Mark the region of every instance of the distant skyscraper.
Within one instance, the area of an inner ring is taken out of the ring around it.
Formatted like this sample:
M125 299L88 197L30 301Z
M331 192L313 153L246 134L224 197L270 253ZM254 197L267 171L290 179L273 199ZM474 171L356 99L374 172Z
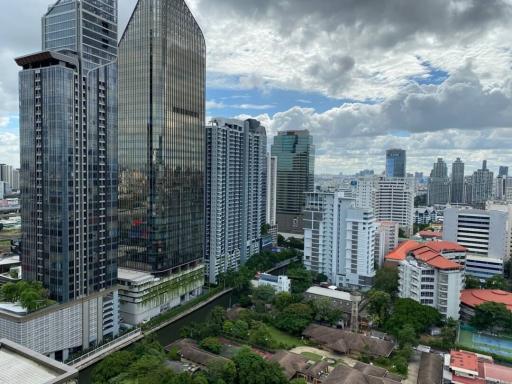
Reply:
M312 192L314 188L314 175L315 153L313 142L313 138L307 130L301 131L291 131L279 132L274 139L271 152L272 156L277 157L277 194L276 198L277 204L277 223L280 232L299 234L303 234L303 218L302 213L305 202L304 192Z
M306 205L304 211L304 264L306 268L315 272L325 274L332 284L348 288L358 288L369 289L372 285L372 281L375 274L374 263L374 253L376 224L373 212L370 208L355 208L355 200L351 198L346 198L343 192L312 192L306 194Z
M507 166L500 166L499 169L499 176L503 176L504 177L508 176L509 167Z
M455 162L452 164L451 185L451 202L454 204L464 204L464 164L460 158L457 158Z
M9 187L12 187L13 169L13 167L9 165L5 164L0 164L0 181L2 181L6 183Z
M200 293L204 280L204 230L205 210L204 191L205 169L205 66L206 52L204 36L192 13L183 0L139 0L119 43L119 214L120 238L119 277L125 282L121 291L121 314L132 322L153 317L165 310L181 304ZM148 282L143 295L138 276Z
M430 176L428 188L428 203L431 207L433 205L446 204L450 201L450 181L447 170L447 165L442 158L438 158L437 162L433 166Z
M390 149L386 151L386 177L406 177L406 151L401 149Z
M255 120L214 119L206 128L206 211L205 256L206 273L210 282L215 283L219 273L238 269L239 265L251 256L259 252L262 226L265 222L266 204L266 130Z
M276 224L276 203L277 181L277 157L267 154L267 208L266 219L268 224L272 226Z
M474 172L472 179L472 189L471 204L476 207L484 208L486 202L492 198L493 188L493 173L487 169L487 162L485 159L483 162L482 168Z
M22 211L22 265L24 279L40 281L48 289L52 298L60 302L74 300L116 285L117 281L117 50L117 0L59 0L49 8L42 21L44 51L15 59L23 69L20 74L21 189Z

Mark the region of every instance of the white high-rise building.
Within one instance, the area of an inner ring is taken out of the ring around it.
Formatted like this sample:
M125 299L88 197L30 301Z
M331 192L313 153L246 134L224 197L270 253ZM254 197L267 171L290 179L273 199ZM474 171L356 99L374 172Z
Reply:
M262 225L266 223L267 164L266 157L266 130L255 120L242 121L238 120L216 118L206 128L207 157L206 162L206 223L205 246L205 270L210 282L216 282L219 273L237 269L241 263L259 251Z
M276 203L277 181L277 157L267 153L267 181L266 185L267 189L266 198L267 198L266 205L266 221L269 227L269 232L272 236L272 241L274 245L277 245L277 237L278 231L276 219Z
M354 199L346 197L343 192L311 192L306 194L306 205L304 211L304 263L307 269L324 274L328 277L330 282L338 286L362 289L370 289L375 273L374 264L374 252L376 223L372 210L367 208L356 208Z
M375 218L379 221L390 221L397 222L407 235L411 235L413 230L414 214L414 197L415 193L414 178L410 177L401 178L393 177L375 176L377 177L368 177L358 178L356 190L356 206L360 208L370 208L374 210Z
M487 210L464 208L449 208L444 211L443 239L456 242L468 249L468 255L466 269L467 274L482 279L486 279L496 274L503 273L503 262L510 258L511 233L510 229L512 213L511 207L507 205L489 205Z
M398 245L399 224L397 222L383 221L379 221L375 223L377 227L376 230L375 255L375 260L379 266L382 266L384 262L384 258L391 250L395 249Z
M464 271L462 265L446 258L440 254L426 247L425 253L419 248L409 253L403 260L399 262L399 297L412 299L422 304L430 306L437 309L443 317L458 320L459 316L460 298L460 293L464 286Z

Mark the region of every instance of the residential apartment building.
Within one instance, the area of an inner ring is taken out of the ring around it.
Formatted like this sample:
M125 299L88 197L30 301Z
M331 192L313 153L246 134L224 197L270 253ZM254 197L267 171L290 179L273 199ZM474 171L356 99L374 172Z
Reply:
M439 217L438 216L438 212L435 208L431 207L416 207L418 208L414 208L414 224L419 224L426 225L437 222Z
M438 158L436 164L435 162L430 175L428 187L428 206L441 205L445 205L450 202L450 179L448 176L447 165L442 158Z
M450 188L450 194L451 198L450 200L452 204L464 204L464 162L458 157L454 163L453 161L452 168Z
M306 205L304 211L304 263L307 269L327 275L331 283L340 287L370 289L375 273L374 266L375 248L375 235L376 225L372 209L356 208L354 199L345 197L344 192L312 192L306 194Z
M414 199L415 193L414 178L410 177L402 178L377 176L375 177L365 177L357 179L356 194L356 206L360 208L368 208L373 209L375 217L377 221L387 221L398 222L402 230L408 235L412 235L414 219Z
M398 177L403 178L407 176L406 171L406 151L401 149L390 149L386 151L386 177Z
M173 297L182 291L177 283L182 274L203 268L205 209L204 205L205 157L205 71L206 51L204 35L184 0L139 0L119 43L119 233L120 237L119 264L126 269L150 273L156 278L169 280L165 286L168 291L158 291L163 299L169 299L160 308L168 308L176 303ZM192 297L203 288L200 280L188 286L186 297ZM128 313L122 302L121 310Z
M456 320L459 318L460 292L464 286L464 267L465 249L459 245L436 241L425 243L420 243L413 241L407 241L385 257L386 261L397 265L399 270L399 297L412 299L420 303L437 309L444 318L452 318Z
M313 138L307 130L301 131L288 131L278 132L278 135L274 137L274 141L271 149L271 155L277 158L276 210L278 227L280 232L295 234L303 234L303 222L304 192L312 192L314 188L314 174L315 148L313 144Z
M258 121L250 119L245 121L215 118L206 126L206 178L205 193L206 197L205 259L205 273L211 283L216 283L218 274L238 269L239 265L260 251L262 225L266 224L267 202L267 182L266 131Z
M377 265L382 266L384 262L384 258L390 251L394 249L398 246L399 230L399 225L397 222L381 221L376 221L375 251L375 255L374 260L379 264Z

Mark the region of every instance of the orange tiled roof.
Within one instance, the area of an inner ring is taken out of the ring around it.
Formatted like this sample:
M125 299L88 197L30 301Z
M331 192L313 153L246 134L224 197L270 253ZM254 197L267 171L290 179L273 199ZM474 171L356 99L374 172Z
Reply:
M442 233L437 231L423 230L424 231L419 231L419 236L425 238L442 238Z
M466 248L459 244L457 243L443 240L441 241L430 241L423 244L439 252L448 252L452 251L461 252L466 252L467 250Z
M512 368L501 365L494 364L488 363L483 363L484 369L484 375L486 380L498 382L499 381L503 383L512 382Z
M501 290L481 289L466 289L461 292L461 303L473 308L481 304L488 302L494 302L501 303L505 304L510 311L512 311L512 293Z
M457 244L443 241L436 241L424 243L420 243L412 240L408 240L397 247L386 256L386 260L400 261L405 260L408 255L411 254L417 259L439 269L458 269L462 268L461 265L442 256L441 252L445 251L448 249L453 250L458 249L465 249ZM436 243L442 243L439 245Z
M450 367L457 369L462 369L472 371L478 373L478 359L476 354L471 352L463 351L458 351L452 350L450 353Z

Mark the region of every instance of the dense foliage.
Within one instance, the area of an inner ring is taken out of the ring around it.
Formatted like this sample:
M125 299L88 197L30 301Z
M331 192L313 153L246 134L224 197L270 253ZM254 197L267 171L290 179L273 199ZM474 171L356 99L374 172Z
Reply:
M47 306L54 303L54 302L48 299L48 291L44 288L40 282L23 281L14 282L9 282L1 286L0 293L2 300L14 303L19 303L30 312Z
M395 298L398 292L399 281L398 274L398 269L391 267L383 267L377 270L374 280L373 289L386 292Z
M475 315L471 320L471 325L478 329L478 330L495 332L500 331L512 334L512 314L503 303L487 302L477 306L475 309Z

